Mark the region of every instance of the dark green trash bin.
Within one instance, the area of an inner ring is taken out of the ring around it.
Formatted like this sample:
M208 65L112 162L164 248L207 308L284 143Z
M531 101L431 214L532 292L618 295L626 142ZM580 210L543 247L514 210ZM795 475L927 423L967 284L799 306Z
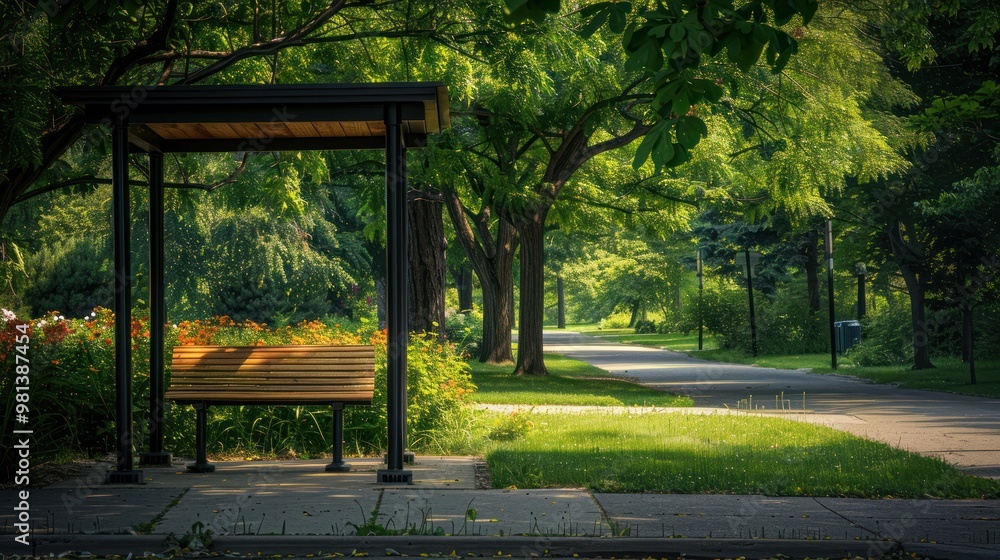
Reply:
M837 353L844 353L855 345L859 343L861 335L861 327L860 322L853 320L848 321L839 321L834 323L836 346Z

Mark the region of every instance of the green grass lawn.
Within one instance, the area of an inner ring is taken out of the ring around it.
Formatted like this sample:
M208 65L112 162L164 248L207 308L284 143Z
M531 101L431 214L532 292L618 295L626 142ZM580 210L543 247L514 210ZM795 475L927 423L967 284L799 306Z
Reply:
M633 329L619 329L623 332L611 331L594 331L587 333L610 341L631 344L635 344L678 351L697 351L698 345L698 337L696 332L688 334L675 333L663 334L635 334ZM703 338L703 348L712 349L717 347L713 338L706 334Z
M478 403L495 404L561 405L629 406L658 406L662 407L689 406L693 404L690 398L647 388L631 382L611 378L607 372L585 363L555 354L546 354L546 364L551 375L516 377L512 376L513 366L494 366L472 361L473 380L479 389L472 395L471 400Z
M600 414L578 415L535 415L531 416L532 429L520 440L493 443L485 455L495 488L584 487L601 492L733 493L744 494L917 498L926 496L956 498L1000 497L1000 482L966 475L938 459L924 457L831 429L777 418L736 415L651 414L627 416Z
M744 415L631 414L587 413L581 414L499 413L469 410L453 427L439 432L440 453L456 452L485 455L495 488L584 487L603 492L740 493L779 495L842 496L869 498L885 497L1000 498L1000 482L966 475L939 459L923 457L833 429L779 418ZM469 399L479 403L545 405L614 405L655 404L659 406L689 405L691 401L618 380L609 380L601 369L551 353L546 356L550 377L511 377L512 366L500 367L473 363L473 379L480 389Z

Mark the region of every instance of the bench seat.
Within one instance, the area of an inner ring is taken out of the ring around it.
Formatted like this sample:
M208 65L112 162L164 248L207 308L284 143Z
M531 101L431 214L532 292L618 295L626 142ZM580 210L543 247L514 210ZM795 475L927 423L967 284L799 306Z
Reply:
M194 405L197 412L197 460L187 468L193 472L213 472L215 467L206 461L206 409L214 405L328 405L333 407L334 419L333 460L326 471L345 471L351 468L343 462L343 406L348 405L371 405L374 388L374 348L368 345L320 346L287 345L283 346L176 346L173 351L170 384L164 397L177 403Z

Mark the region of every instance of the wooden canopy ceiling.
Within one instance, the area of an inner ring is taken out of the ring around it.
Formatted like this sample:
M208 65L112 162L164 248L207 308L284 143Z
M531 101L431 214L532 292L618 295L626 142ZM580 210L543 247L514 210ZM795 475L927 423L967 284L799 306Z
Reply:
M96 87L60 88L56 92L64 102L81 108L88 122L109 124L123 118L128 122L131 150L147 152L184 152L273 151L331 149L379 149L385 147L386 113L388 105L397 105L401 117L404 143L407 147L424 146L428 134L436 133L450 125L447 87L439 83L378 83L380 84L195 86L171 86L145 89L136 87Z

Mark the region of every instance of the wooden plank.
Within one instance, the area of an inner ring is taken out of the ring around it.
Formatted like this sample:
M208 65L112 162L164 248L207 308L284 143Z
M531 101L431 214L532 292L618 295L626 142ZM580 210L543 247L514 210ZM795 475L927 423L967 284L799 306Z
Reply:
M287 346L261 347L217 347L195 346L177 346L173 349L175 354L203 354L207 353L224 354L239 354L244 353L267 354L311 355L319 353L338 354L350 354L363 352L374 356L374 347L361 345L339 347L331 346L305 346L291 347Z
M348 136L339 122L312 122L313 126L321 137L331 137L338 138Z
M150 129L160 136L167 139L190 139L198 137L185 125L181 125L173 123L148 123Z
M374 377L374 368L326 369L311 369L297 370L284 368L275 370L265 368L236 370L222 366L213 366L211 367L175 369L172 373L174 379L211 376L220 377L238 377L242 378L257 377L322 377L343 378Z
M289 121L285 123L295 137L316 137L320 135L312 124L308 122L293 122Z
M234 122L229 123L231 127L237 134L236 138L254 139L263 138L262 134L259 128L252 123L241 123Z
M174 347L175 352L178 350L183 351L197 349L221 351L233 351L246 350L261 351L265 352L270 351L293 350L306 351L310 351L323 349L333 351L355 349L374 349L374 346L362 344L343 345L327 344L319 344L315 345L279 345L257 346L224 346L202 345L179 345Z
M225 384L211 386L172 387L167 391L172 394L182 394L187 395L192 393L211 392L223 393L227 392L244 394L250 397L257 395L261 397L266 397L271 394L281 394L300 393L327 400L333 396L347 393L370 394L374 388L373 384L366 384L346 385L338 387L304 385L298 386L287 386L283 388L276 388L272 386L248 386L244 387Z
M344 130L346 136L353 137L363 137L374 136L364 120L359 122L342 122L340 123Z
M242 137L229 123L196 123L195 126L198 131L204 134L204 136L211 138L240 138Z
M373 371L373 364L365 366L351 365L341 366L329 364L251 364L247 365L218 363L205 363L186 367L174 367L173 371L178 373L183 372L197 372L201 371L210 372L244 372L251 373L255 372L272 373L304 371L329 371L362 373L366 371Z
M327 395L318 395L306 392L298 393L273 394L269 395L259 393L255 399L253 395L242 394L235 392L207 391L202 393L194 392L186 392L181 395L174 396L169 391L165 398L182 403L195 403L203 401L236 404L256 404L270 402L277 402L289 404L330 404L338 402L366 404L371 402L371 393L367 392L340 393Z
M273 122L258 122L254 123L261 132L261 138L285 138L294 137L293 132L282 121L275 121Z
M308 386L335 388L347 386L374 386L373 378L329 380L305 379L300 380L288 379L257 379L235 380L231 378L200 378L196 379L186 379L170 385L177 388L199 386L242 386L247 387L270 386L293 386L297 387Z
M187 363L194 363L204 360L229 361L234 362L249 360L293 363L297 362L308 363L341 363L345 364L356 363L374 363L374 355L361 353L353 354L305 355L294 355L275 353L243 353L235 354L213 353L206 353L198 355L176 355L173 359Z

